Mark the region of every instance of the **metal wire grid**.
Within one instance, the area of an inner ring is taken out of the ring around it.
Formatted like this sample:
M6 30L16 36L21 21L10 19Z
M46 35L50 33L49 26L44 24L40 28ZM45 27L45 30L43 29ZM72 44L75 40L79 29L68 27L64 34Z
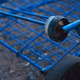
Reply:
M56 43L48 38L44 31L44 26L39 23L42 22L44 23L48 17L48 16L55 15L60 15L64 16L70 20L73 21L79 19L80 15L79 13L80 11L80 4L78 0L52 0L41 0L43 1L36 0L36 4L34 1L29 0L13 0L15 1L9 0L9 2L4 4L0 5L2 12L5 11L9 13L13 13L15 11L16 11L16 14L12 14L14 15L13 17L9 16L3 17L4 15L0 14L2 15L0 19L0 43L2 44L20 56L31 63L32 64L38 68L43 72L51 68L57 62L63 57L67 54L75 55L79 53L80 51L80 38L75 31L70 32L67 38L61 43ZM25 19L26 17L29 18L35 19L41 21L38 23L37 21L33 20L32 22L28 22L28 21L20 19L22 17ZM18 18L20 15L20 17L18 20L15 16L16 15L18 15ZM22 3L19 1L22 1L23 5L19 3ZM21 8L25 8L24 10ZM12 10L12 9L16 9L16 10ZM14 4L14 6L11 5ZM27 4L29 5L24 5ZM25 12L28 11L30 12ZM36 13L38 14L35 14ZM43 16L44 15L46 16Z

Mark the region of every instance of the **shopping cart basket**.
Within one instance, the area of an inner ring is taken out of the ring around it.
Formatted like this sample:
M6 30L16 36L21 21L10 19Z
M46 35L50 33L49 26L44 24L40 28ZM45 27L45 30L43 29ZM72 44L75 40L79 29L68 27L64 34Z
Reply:
M20 57L29 62L33 65L37 67L38 69L44 73L45 72L49 71L48 75L46 79L47 80L71 80L75 79L79 80L79 76L80 68L79 70L80 64L80 58L75 56L80 56L80 19L79 21L80 13L79 15L80 9L80 1L78 0L37 0L29 1L31 0L4 0L2 1L0 0L0 43L12 51L18 56L16 57ZM44 33L46 32L47 34ZM45 32L44 30L45 28Z

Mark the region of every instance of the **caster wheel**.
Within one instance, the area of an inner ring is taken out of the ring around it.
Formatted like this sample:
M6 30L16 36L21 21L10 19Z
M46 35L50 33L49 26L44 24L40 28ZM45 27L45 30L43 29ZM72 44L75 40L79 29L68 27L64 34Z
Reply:
M47 75L45 79L46 80L80 80L80 58L75 56L72 56L68 54L69 55L67 55L63 58L51 68L47 74Z
M68 20L65 18L61 16L53 16L49 17L50 18L46 21L45 26L45 31L47 35L48 35L50 39L57 42L61 42L65 39L68 34L69 33L64 33L64 31L62 31L61 27L65 26L65 25L69 24Z

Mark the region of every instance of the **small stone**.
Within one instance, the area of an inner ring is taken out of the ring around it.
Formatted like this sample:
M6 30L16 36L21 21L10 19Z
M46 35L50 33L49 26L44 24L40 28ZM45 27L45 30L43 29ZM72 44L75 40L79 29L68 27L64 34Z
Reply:
M10 70L10 72L11 74L15 72L15 70Z
M43 53L47 56L49 54L47 53Z
M80 40L76 40L77 44L79 41Z
M26 67L30 65L29 61L27 64L25 64Z
M41 58L42 57L38 57L39 61Z
M37 80L35 76L32 75L28 78L31 80Z

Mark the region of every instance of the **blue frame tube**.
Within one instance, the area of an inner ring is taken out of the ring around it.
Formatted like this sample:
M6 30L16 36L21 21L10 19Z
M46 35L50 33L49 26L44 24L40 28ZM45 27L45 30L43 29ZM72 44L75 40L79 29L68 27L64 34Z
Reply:
M26 56L25 56L22 54L18 52L18 51L13 48L2 41L0 39L0 43L12 51L16 54L18 54L19 53L19 56L23 59L29 62L33 65L37 67L38 69L42 70L42 67L37 64L31 60Z
M0 40L0 43L6 47L10 50L14 52L16 54L19 52L7 44Z
M50 69L52 67L65 56L68 54L69 54L70 51L78 45L80 44L80 43L75 44L70 50L69 50L62 56L56 61L54 61L56 62L51 65L47 67L42 69L42 72L46 72L45 71Z
M42 70L42 67L37 64L29 59L28 57L23 55L23 54L20 53L19 56L23 59L29 62L33 65L37 67L38 69Z
M11 10L14 12L20 12L26 14L35 16L43 18L50 18L48 16L40 15L39 15L35 13L24 11L18 9L14 9L6 6L0 5L0 7Z
M12 14L7 12L0 11L0 14L2 14L16 18L17 18L28 21L38 24L43 25L45 25L45 22L44 22L37 20L25 17L17 15Z
M80 20L78 20L76 21L71 23L61 28L63 29L65 33L70 31L74 29L78 29L76 28L80 27Z

